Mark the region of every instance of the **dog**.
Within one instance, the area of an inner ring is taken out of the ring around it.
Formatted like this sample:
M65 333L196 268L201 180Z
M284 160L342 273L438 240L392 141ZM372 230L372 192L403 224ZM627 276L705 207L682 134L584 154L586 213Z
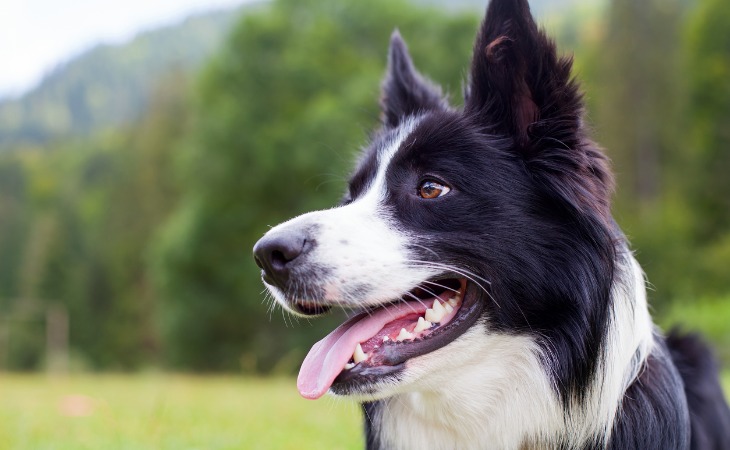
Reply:
M362 153L341 206L305 214L272 228L253 248L266 287L283 307L301 316L317 316L336 306L358 312L312 347L302 365L297 383L301 396L313 400L328 393L361 401L364 409L366 443L368 449L730 449L730 418L711 353L697 336L674 333L665 338L653 323L647 307L644 275L609 208L613 182L607 159L588 134L579 87L571 74L571 59L557 54L555 45L535 23L526 0L491 0L475 42L463 109L450 106L440 89L417 71L397 30L392 36L381 100L382 126Z

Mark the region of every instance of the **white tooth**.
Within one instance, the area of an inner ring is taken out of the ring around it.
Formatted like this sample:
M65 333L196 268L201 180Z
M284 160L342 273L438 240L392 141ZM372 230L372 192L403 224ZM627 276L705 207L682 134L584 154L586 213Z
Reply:
M353 368L356 365L353 363L349 363L345 364L344 368L345 370L349 370Z
M443 317L446 313L446 311L442 304L436 299L433 304L432 309L426 309L425 319L433 323L439 323Z
M386 342L390 340L388 335L384 335L382 339L383 342Z
M397 336L396 341L401 341L409 339L413 339L414 335L410 333L404 328L403 327L400 331L399 335Z
M444 303L444 305L443 306L447 314L450 314L452 311L453 313L454 308L450 303Z
M420 332L429 329L432 325L432 323L428 321L424 320L424 318L423 317L419 317L416 327L414 328L414 332Z
M460 299L458 296L457 297L453 297L448 300L448 304L452 306L452 307L456 307L457 306Z
M443 306L439 301L437 298L434 302L432 307L433 311L441 316L445 315L445 310Z
M425 313L425 320L426 320L432 323L436 323L440 322L441 318L442 318L443 314L439 314L437 313L432 309L427 309Z
M361 345L358 343L353 354L353 359L356 364L361 362L367 360L367 356L363 351Z

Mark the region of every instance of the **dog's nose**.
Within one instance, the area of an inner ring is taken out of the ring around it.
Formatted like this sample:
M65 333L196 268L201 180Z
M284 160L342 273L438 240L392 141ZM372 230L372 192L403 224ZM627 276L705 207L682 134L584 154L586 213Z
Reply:
M294 261L311 248L311 240L308 241L306 235L302 232L288 231L265 236L256 243L253 250L254 258L256 263L263 271L265 281L281 289L286 289L288 282L291 268Z

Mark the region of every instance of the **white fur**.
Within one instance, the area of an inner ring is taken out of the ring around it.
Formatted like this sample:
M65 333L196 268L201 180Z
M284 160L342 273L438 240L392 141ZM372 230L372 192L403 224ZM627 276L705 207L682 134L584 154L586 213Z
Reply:
M345 206L304 214L281 224L269 231L269 233L284 233L287 228L296 229L313 225L316 231L313 237L318 243L307 257L312 267L323 269L317 284L324 287L324 298L317 299L346 306L357 306L376 305L399 298L424 280L438 275L439 271L410 263L406 245L409 241L409 236L402 232L383 206L387 191L386 173L391 159L406 138L416 126L418 119L410 119L401 126L395 138L379 153L378 172L364 193L355 201ZM287 307L283 293L271 286L267 286L279 303ZM368 294L363 297L363 289Z
M653 332L653 323L649 314L643 272L632 254L627 254L619 257L616 268L617 276L611 292L613 303L607 336L604 344L603 355L599 363L590 392L581 414L574 415L571 419L571 427L576 434L583 436L599 435L604 437L604 443L610 436L612 426L617 415L626 390L639 374L654 345ZM577 403L574 409L579 410Z
M385 448L398 449L426 448L431 449L477 449L481 448L518 449L530 436L540 440L557 435L564 425L560 405L539 361L539 348L529 337L490 333L484 324L479 324L450 344L438 350L408 362L402 390L407 392L386 399L380 422L381 432L380 438Z

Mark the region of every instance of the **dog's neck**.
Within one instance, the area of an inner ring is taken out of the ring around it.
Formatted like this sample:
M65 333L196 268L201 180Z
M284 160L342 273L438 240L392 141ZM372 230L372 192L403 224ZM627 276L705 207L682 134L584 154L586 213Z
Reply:
M431 383L421 391L401 394L383 401L378 417L370 418L379 422L383 448L431 448L438 449L478 447L479 443L487 442L494 448L519 448L525 436L538 435L547 430L559 430L561 413L559 404L551 394L553 390L539 363L539 350L530 338L488 334L483 326L473 328L459 340L459 344L470 345L469 351L452 350L473 357L472 361L456 358L448 364L453 367L448 379L439 379Z
M437 368L413 383L414 391L398 394L382 401L371 412L375 439L384 448L425 448L444 449L495 448L506 449L537 448L556 448L567 443L578 446L591 440L605 441L609 437L617 409L626 389L636 377L651 349L653 327L646 304L643 274L632 256L626 256L623 262L617 265L618 273L613 289L613 308L609 330L595 377L583 402L575 401L566 409L558 398L541 358L541 350L532 337L492 333L485 324L479 324L448 346L428 356L429 360L420 362L425 367ZM414 371L421 365L414 363Z

